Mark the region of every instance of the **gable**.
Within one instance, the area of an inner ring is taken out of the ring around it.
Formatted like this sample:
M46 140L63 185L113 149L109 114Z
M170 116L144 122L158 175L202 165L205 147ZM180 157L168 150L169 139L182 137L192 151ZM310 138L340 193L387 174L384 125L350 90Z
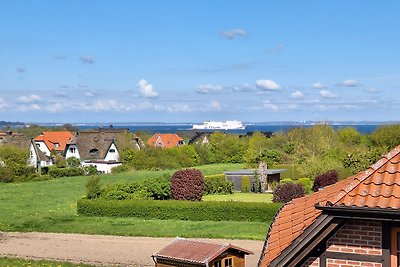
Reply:
M286 204L276 215L268 231L263 250L260 259L259 266L276 266L270 264L278 258L289 257L290 250L301 249L299 244L304 240L305 236L309 235L311 230L316 234L318 233L312 229L318 225L319 221L324 221L330 225L328 219L332 220L332 216L328 218L323 212L329 214L340 211L347 210L350 212L362 212L365 214L370 214L370 218L380 216L378 212L386 212L388 217L396 218L389 214L397 211L397 215L400 208L400 146L387 154L379 161L365 171L330 186L325 187L324 189L311 195L296 199Z

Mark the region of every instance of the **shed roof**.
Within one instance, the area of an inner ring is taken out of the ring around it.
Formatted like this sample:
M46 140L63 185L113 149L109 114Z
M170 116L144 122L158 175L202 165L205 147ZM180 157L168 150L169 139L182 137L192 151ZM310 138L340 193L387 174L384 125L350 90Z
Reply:
M338 182L308 196L296 199L286 204L277 214L268 232L263 250L261 254L260 262L259 266L266 267L294 242L294 240L304 233L306 229L312 225L323 212L318 207L365 208L363 209L400 210L400 146L398 146L373 165L366 170L344 180Z
M232 250L248 255L253 254L253 252L234 246L230 244L221 244L205 243L205 242L189 240L181 238L177 238L174 242L170 244L157 253L152 256L158 259L166 259L183 262L187 262L197 264L206 264L210 262L216 258L220 255L228 250Z

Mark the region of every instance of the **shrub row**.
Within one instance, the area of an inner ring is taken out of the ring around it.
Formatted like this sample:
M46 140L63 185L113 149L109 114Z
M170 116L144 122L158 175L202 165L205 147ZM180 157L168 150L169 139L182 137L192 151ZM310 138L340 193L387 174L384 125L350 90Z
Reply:
M272 220L275 214L282 205L278 203L266 204L267 203L224 202L203 202L181 201L170 200L164 201L142 200L129 200L109 201L101 199L79 199L77 205L77 211L79 215L93 216L116 217L134 217L146 219L154 219L165 220L169 219L176 220L207 221L239 221L262 222L267 222Z
M69 177L76 176L80 176L84 175L84 170L81 168L49 168L48 174L53 178Z

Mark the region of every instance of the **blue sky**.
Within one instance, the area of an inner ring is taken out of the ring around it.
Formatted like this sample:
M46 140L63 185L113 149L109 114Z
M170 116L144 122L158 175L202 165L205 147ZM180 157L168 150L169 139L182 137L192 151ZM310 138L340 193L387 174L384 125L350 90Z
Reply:
M31 122L196 122L206 120L240 120L248 122L321 120L375 120L380 121L399 120L400 102L398 91L400 83L400 1L396 0L276 1L181 0L157 1L2 1L0 12L0 120Z

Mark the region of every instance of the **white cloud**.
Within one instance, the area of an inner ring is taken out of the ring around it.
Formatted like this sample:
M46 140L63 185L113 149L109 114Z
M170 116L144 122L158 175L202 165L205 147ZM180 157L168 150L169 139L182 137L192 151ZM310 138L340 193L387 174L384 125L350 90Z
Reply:
M333 99L333 98L337 98L339 97L328 90L321 90L320 92L320 96L324 98L328 98Z
M215 111L221 111L222 109L222 108L219 102L214 100L215 101L211 101L210 104L210 110Z
M0 109L6 108L8 105L4 100L3 98L0 98Z
M84 95L87 97L92 97L96 96L97 92L96 94L96 91L92 90L88 90L90 91L86 91Z
M269 91L273 91L281 89L281 86L277 83L275 81L269 80L257 80L256 83L256 87L260 88L260 89Z
M196 93L203 94L215 93L219 93L219 92L223 91L223 86L217 85L207 84L205 85L201 85L196 88Z
M355 87L359 86L359 83L355 80L346 80L341 82L340 81L337 85L339 86L348 87Z
M296 90L298 91L296 91L291 94L291 98L297 99L304 98L304 94L300 91Z
M39 110L42 108L37 104L26 104L18 106L18 110L23 111L28 111Z
M50 103L46 105L45 109L50 112L52 113L56 113L64 111L65 108L63 104L58 102L59 103Z
M151 98L155 98L158 97L158 93L154 90L153 85L149 84L146 80L143 79L138 82L137 86L140 92L143 97Z
M323 89L327 88L326 86L319 82L315 82L317 83L313 83L311 87L314 89Z
M245 30L241 29L231 29L233 30L226 31L222 33L222 36L227 39L231 39L230 40L234 39L238 37L246 37L248 34Z
M380 90L373 88L368 88L364 89L364 92L372 94L376 94L382 92Z
M241 85L228 87L234 92L250 92L254 90L254 86L252 86L248 84L245 84Z
M37 101L41 100L41 97L37 95L33 95L35 94L27 96L22 96L17 99L17 102L20 103L26 104L27 103L37 102Z
M270 102L271 101L267 100L263 102L264 109L265 108L273 111L277 111L279 110L279 106Z
M95 63L95 59L93 57L89 56L82 56L79 58L82 63L87 64L93 64Z
M67 93L66 93L62 91L58 91L60 92L57 92L52 96L56 97L65 98L63 97L68 97Z

